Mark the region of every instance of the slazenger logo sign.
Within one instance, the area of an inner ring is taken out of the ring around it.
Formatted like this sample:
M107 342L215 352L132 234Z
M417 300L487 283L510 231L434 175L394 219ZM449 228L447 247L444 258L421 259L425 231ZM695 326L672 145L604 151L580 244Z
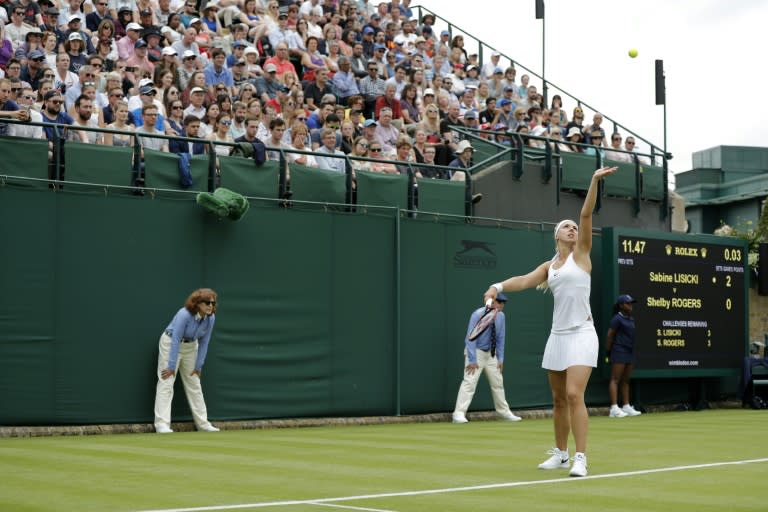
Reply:
M487 242L472 240L461 240L461 249L454 254L453 259L454 266L464 268L492 269L496 268L497 258L495 253L491 246L495 244Z

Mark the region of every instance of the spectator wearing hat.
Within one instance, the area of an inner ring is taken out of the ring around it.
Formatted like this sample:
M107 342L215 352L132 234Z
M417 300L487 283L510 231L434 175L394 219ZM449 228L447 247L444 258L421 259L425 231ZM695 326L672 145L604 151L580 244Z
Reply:
M565 138L567 143L560 145L561 151L573 152L577 153L581 153L585 150L582 146L578 146L575 144L581 144L583 141L583 136L582 132L580 128L576 126L572 126L566 133Z
M142 27L146 33L147 30L155 28L156 21L155 20L152 9L148 7L144 7L139 10L139 23Z
M492 51L490 61L483 64L479 76L481 79L490 80L494 75L497 69L501 70L500 59L500 52L496 51Z
M110 20L114 21L108 9L109 4L108 0L94 0L93 2L94 10L89 13L85 16L85 23L86 29L95 34L103 20Z
M220 37L223 35L222 28L218 15L219 9L217 2L208 2L203 9L200 19L203 29L207 32L210 37Z
M281 80L285 74L288 73L292 74L294 82L298 83L299 79L295 67L291 62L289 56L289 48L287 42L282 42L275 46L275 55L265 60L264 65L265 72L267 65L271 64L275 66L276 77Z
M186 50L183 54L179 54L181 62L181 66L177 70L179 85L180 89L184 90L188 88L190 80L195 73L198 72L197 63L198 65L198 59L195 53L190 50ZM174 47L170 48L176 51Z
M81 26L85 27L86 16L83 7L83 0L69 0L69 2L59 2L58 9L60 12L57 21L57 25L63 28L68 26L72 16L77 16L81 22Z
M78 73L80 68L87 64L87 55L85 52L85 42L83 37L80 32L73 32L68 35L67 41L64 45L64 49L70 59L69 70L75 73Z
M268 34L269 42L274 49L279 44L284 42L290 49L291 45L289 41L291 34L295 34L295 32L290 31L288 27L288 17L286 13L279 13L277 16L277 26L269 29Z
M89 31L84 28L83 18L76 15L70 15L65 34L68 39L73 33L77 33L80 35L83 42L83 52L89 55L95 53L95 48L92 43Z
M57 52L59 45L63 44L65 37L63 32L58 25L58 18L60 11L54 6L49 6L42 14L43 23L39 27L42 32L52 32L56 34L57 46Z
M159 106L156 102L156 91L152 83L145 85L139 87L139 94L140 106L131 111L137 128L143 126L146 116L143 115L145 107L154 107L158 114L154 118L154 129L161 133L165 133L165 118L162 112L163 108L161 102Z
M23 64L25 64L28 58L29 53L34 50L42 50L42 33L39 28L33 27L25 36L25 42L20 45L14 52L14 57L19 60Z
M588 137L588 141L585 143L590 144L584 151L584 154L594 156L600 154L601 158L605 158L605 151L603 148L604 137L603 133L599 130L593 130L595 131L585 133Z
M452 169L451 174L451 180L460 180L462 181L466 179L466 174L465 170L472 166L471 162L475 149L473 148L468 140L461 140L457 146L455 153L456 157L447 165Z
M465 363L463 380L460 386L452 418L453 423L463 424L468 422L466 414L473 398L477 384L482 373L486 374L491 391L496 412L503 420L514 422L521 421L520 417L512 413L506 400L502 374L504 365L506 328L504 310L508 297L500 292L492 302L490 307L496 309L497 313L491 325L475 340L469 340L469 334L475 325L487 311L485 306L478 308L471 314L465 338L465 346L464 351Z
M193 53L198 60L197 64L199 67L203 65L207 59L203 59L198 43L196 42L197 30L191 27L184 30L184 32L180 40L172 44L172 46L177 52L177 54L183 56L188 51Z
M127 60L134 56L135 45L140 39L142 28L139 24L132 22L125 27L126 31L126 36L117 41L118 55L121 60Z
M472 87L476 89L480 83L480 79L478 78L479 68L475 64L471 64L466 67L465 75L462 80L464 85L464 91L468 88Z
M197 10L197 4L196 0L185 0L184 5L180 13L180 19L182 24L185 29L189 28L194 20L199 20L199 14Z
M362 30L362 35L361 42L362 52L365 59L369 59L373 58L374 52L375 42L374 38L375 34L375 31L372 27L368 26Z
M39 80L40 82L47 67L46 59L44 53L38 49L33 49L27 56L26 63L21 67L20 76L21 80L30 84L33 90L38 90Z
M201 119L202 120L205 116L207 112L205 105L205 100L207 96L207 91L203 87L195 86L189 90L189 105L184 111L184 116L193 115Z
M626 294L618 296L613 308L613 313L606 336L606 352L611 365L611 372L608 389L611 405L609 414L610 418L620 418L630 416L637 416L641 414L630 403L630 387L629 383L634 367L635 358L634 351L636 339L636 328L633 314L633 304L637 302L634 298ZM619 409L618 402L619 389L624 405Z
M264 65L264 71L263 75L253 80L253 82L256 87L256 96L264 103L277 96L278 91L283 85L277 76L277 67L272 63Z
M143 39L138 39L134 44L134 54L130 58L126 59L126 68L136 68L133 76L139 79L146 77L153 77L155 65L150 60L148 56L148 43Z
M118 39L125 37L127 33L127 28L128 24L133 22L133 13L132 6L126 5L120 5L114 10L109 10L113 13L115 28L115 37Z

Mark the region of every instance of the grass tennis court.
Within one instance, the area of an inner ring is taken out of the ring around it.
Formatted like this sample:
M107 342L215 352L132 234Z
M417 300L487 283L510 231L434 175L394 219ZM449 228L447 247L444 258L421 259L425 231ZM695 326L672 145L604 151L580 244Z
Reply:
M429 423L260 430L234 430L215 433L134 434L0 439L0 511L134 511L227 510L280 512L349 510L385 512L535 510L560 511L596 510L707 511L766 511L768 494L768 450L764 441L768 414L757 410L722 410L647 414L634 418L593 417L590 424L589 477L582 479L567 478L567 470L541 471L535 466L545 458L552 439L550 419L526 419L521 422L475 421L465 425Z

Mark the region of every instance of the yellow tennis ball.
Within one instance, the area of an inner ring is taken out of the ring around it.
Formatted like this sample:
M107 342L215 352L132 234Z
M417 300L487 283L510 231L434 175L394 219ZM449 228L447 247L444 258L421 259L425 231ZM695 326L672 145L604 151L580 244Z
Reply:
M634 58L638 56L638 50L634 48L633 48L629 50L628 55L632 58Z

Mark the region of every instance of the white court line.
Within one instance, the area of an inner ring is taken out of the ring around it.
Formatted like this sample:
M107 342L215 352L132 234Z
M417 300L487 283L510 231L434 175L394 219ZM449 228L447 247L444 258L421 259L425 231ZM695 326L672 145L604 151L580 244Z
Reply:
M579 481L626 477L687 470L768 462L768 458L755 459L671 467L643 470L594 475L578 478L568 477L545 480L522 481L461 487L398 492L303 500L280 501L245 504L208 506L200 507L147 510L139 512L204 512L273 507L293 505L316 505L327 503L396 497L416 496L481 490L506 488Z
M343 505L332 503L325 503L309 502L308 504L325 507L343 509L353 510L367 512L397 512L392 510L386 509L379 509L360 507L353 506Z

